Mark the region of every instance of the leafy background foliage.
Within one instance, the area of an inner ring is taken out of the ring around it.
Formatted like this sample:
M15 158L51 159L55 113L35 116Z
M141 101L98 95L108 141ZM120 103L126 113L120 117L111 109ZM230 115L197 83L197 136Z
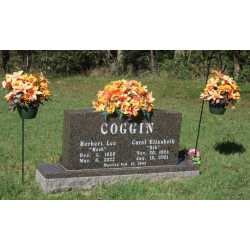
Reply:
M107 58L107 51L103 50L46 50L34 50L28 51L29 57L29 64L28 71L33 72L38 71L42 71L47 74L56 75L68 75L83 74L87 76L93 74L106 73L110 73L118 75L135 75L139 76L143 74L148 74L151 70L150 50L123 50L122 55L122 65L118 65L117 60L117 50L111 50ZM211 61L211 68L220 70L220 59L218 51L204 50L186 50L179 56L175 56L175 50L154 50L155 67L154 72L160 76L164 75L166 78L173 79L187 80L204 78L207 71L207 65L209 57L212 56ZM238 81L250 82L250 51L244 50L240 50L239 55L240 71L238 77ZM22 69L23 61L23 51L10 51L10 58L6 65L8 73ZM227 72L230 76L234 76L234 69L233 50L221 50L224 69L225 64ZM3 70L3 59L1 56L0 61L0 66ZM111 64L116 64L115 70L111 70ZM27 72L26 59L25 61L25 68Z

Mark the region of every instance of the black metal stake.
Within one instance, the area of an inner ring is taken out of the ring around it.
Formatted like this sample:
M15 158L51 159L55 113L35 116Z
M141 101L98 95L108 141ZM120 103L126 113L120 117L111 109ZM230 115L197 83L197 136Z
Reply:
M203 99L201 111L200 116L199 125L198 130L196 143L195 150L195 158L196 156L196 155L198 143L200 128L201 121L203 112L204 103L204 99ZM212 54L209 60L208 71L207 69L206 84L207 84L209 74L211 61L212 57Z
M195 152L195 158L196 156L196 155L198 143L200 128L201 121L202 117L204 102L204 99L203 99L201 111L200 116L200 118L198 130L196 143ZM211 61L212 55L211 55L209 63L208 68L206 79L206 84L207 84L209 73ZM220 59L220 67L221 65L220 69L222 72L222 58L221 51L219 51Z
M24 184L24 119L22 119L22 184ZM23 71L24 69L24 52L23 54Z
M24 184L24 119L22 119L22 184Z

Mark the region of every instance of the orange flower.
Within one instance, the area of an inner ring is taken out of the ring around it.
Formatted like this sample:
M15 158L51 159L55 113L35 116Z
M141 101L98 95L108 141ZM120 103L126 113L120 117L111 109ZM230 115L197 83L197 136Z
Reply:
M38 78L37 80L37 75L35 75L31 74L29 77L29 81L31 85L33 85L37 82Z
M8 102L11 98L12 100L12 96L13 98L14 96L13 92L10 92L10 93L5 96L5 97L7 100Z
M49 83L49 81L44 77L42 73L40 75L40 82L47 83Z
M29 92L27 92L27 93L23 95L24 99L24 101L30 101L30 98L31 96Z
M51 95L51 92L49 90L45 90L43 93L47 98Z
M92 101L94 102L92 102L94 106L93 108L98 109L98 107L101 105L97 102Z
M35 87L33 87L29 89L29 92L32 97L36 100L37 100L37 95L41 95L43 93L37 90L39 89Z
M107 108L107 112L111 114L115 111L115 107L114 106L110 106L108 107Z
M229 85L225 85L224 87L224 91L229 92L231 91L231 86Z
M215 77L218 76L219 77L223 75L225 73L221 71L219 72L214 70L211 72L215 73Z
M18 83L18 85L13 87L13 90L14 88L16 92L21 92L26 93L26 89L27 90L31 88L31 86L28 86L25 82L25 84L21 81L19 81L15 83Z
M223 98L217 91L209 91L210 97L208 97L208 100L213 99L214 100L218 99Z
M240 96L240 94L238 92L234 93L233 92L233 91L229 93L228 98L228 99L239 100Z
M40 86L40 90L43 91L47 89L47 83L43 82L42 82L38 85Z
M237 86L235 82L232 84L231 83L231 88L234 90L240 90L238 86Z
M217 85L217 81L218 82L216 78L213 77L209 79L207 83L207 86L214 87L218 86Z

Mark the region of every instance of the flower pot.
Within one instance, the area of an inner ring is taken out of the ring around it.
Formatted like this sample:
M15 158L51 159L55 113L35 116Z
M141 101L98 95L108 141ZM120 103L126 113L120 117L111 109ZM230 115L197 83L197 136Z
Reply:
M19 115L22 119L32 119L36 117L38 109L38 106L34 107L35 106L17 106L18 111Z
M225 106L227 105L223 104L225 105L216 104L214 105L210 103L209 102L209 107L210 113L218 115L222 115L224 114L226 110Z

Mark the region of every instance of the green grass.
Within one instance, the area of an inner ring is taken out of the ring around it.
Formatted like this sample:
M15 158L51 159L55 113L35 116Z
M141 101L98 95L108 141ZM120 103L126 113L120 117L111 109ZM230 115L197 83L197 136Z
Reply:
M249 142L250 136L249 126L250 122L250 83L238 83L242 91L242 99L233 111L230 107L223 116L209 114L208 103L205 103L198 147L202 160L200 175L192 179L184 181L154 182L137 182L121 183L111 186L102 185L88 191L75 190L56 194L44 194L35 181L36 164L50 163L50 156L54 158L55 163L60 162L62 145L63 110L84 109L92 107L92 101L97 99L96 94L108 83L112 80L118 80L119 77L88 77L76 76L68 78L49 78L51 83L50 89L53 95L51 102L45 102L44 106L39 107L37 118L32 120L25 120L25 185L21 184L21 160L22 148L21 143L22 139L21 128L22 121L19 117L17 112L9 112L5 98L5 90L0 91L0 199L141 199L246 199L250 199L250 146ZM204 87L204 81L182 81L174 82L151 75L140 79L148 88L156 99L155 109L165 109L176 110L182 113L182 122L179 149L190 149L195 147L200 112L202 101L198 98Z

